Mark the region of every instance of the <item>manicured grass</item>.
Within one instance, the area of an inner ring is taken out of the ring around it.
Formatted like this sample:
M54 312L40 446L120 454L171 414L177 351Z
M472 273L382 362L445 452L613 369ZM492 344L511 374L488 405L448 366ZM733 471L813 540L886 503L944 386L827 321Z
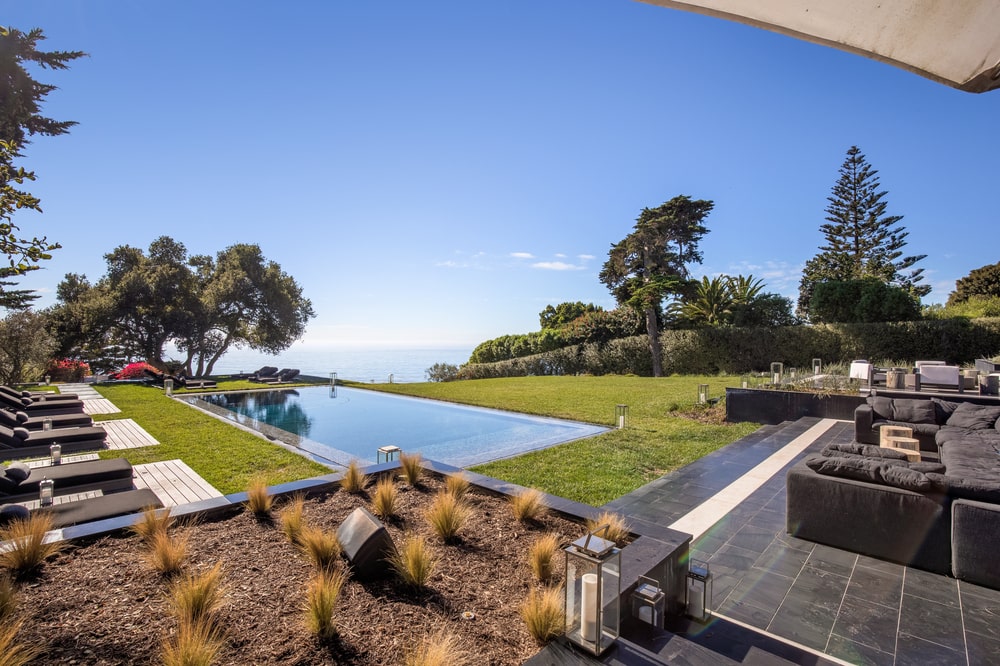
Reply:
M476 466L473 471L597 506L627 493L664 474L693 461L754 431L759 426L750 423L711 425L673 414L695 407L698 384L708 384L711 397L723 396L725 386L735 386L738 378L688 376L660 378L614 376L584 377L533 377L418 384L359 384L358 387L614 426L616 404L628 404L629 424L625 429L504 460Z
M249 433L214 418L196 409L166 397L160 389L138 384L101 384L94 387L123 411L119 414L99 415L95 419L131 418L159 441L161 445L120 451L103 451L102 458L126 457L133 465L180 458L208 482L224 494L245 491L254 479L262 475L267 486L329 473L329 469Z

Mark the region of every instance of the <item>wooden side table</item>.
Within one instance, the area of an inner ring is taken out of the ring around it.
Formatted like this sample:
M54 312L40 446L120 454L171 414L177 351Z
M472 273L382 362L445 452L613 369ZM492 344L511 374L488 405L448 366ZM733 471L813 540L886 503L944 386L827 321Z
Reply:
M908 462L919 462L921 459L919 445L919 440L911 437L904 437L892 436L887 438L887 443L883 446L901 451L907 455Z
M912 428L903 426L895 426L885 425L880 427L880 438L879 445L883 447L888 447L888 440L893 437L902 438L912 438Z

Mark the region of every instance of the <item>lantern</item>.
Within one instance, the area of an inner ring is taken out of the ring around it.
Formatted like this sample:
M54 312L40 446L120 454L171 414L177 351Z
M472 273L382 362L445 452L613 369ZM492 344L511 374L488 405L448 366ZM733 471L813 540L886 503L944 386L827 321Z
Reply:
M657 585L656 580L640 575L636 589L632 596L632 615L642 621L659 628L663 628L665 608L665 593Z
M377 453L377 463L386 462L386 463L398 459L401 452L400 447L393 445L387 445L378 448Z
M707 562L691 559L687 576L687 614L694 619L703 622L709 618L712 599L712 576Z
M165 393L168 397L173 395L173 387L174 383L172 379L164 379L164 387Z
M39 497L41 506L48 506L53 504L54 490L54 482L52 479L44 478L39 483L40 494Z
M615 419L618 429L623 429L627 426L628 406L623 404L616 405L616 415Z
M698 389L698 404L705 404L708 402L709 384L698 384L697 391Z
M780 362L772 362L770 366L770 371L773 385L779 385L781 382L783 371L783 364Z
M619 635L620 612L619 608L621 559L620 550L613 542L596 535L603 530L607 531L609 525L604 525L577 540L565 549L566 566L565 605L566 635L567 639L595 655L603 653Z
M53 422L51 418L44 418L42 422L42 431L51 431L53 426Z
M751 388L751 378L749 374L745 374L741 376L741 388L746 389Z
M821 359L817 358L813 358L812 363L813 375L815 376L821 374L822 364Z
M51 461L52 465L59 465L61 462L61 445L58 443L54 443L50 445L50 453Z

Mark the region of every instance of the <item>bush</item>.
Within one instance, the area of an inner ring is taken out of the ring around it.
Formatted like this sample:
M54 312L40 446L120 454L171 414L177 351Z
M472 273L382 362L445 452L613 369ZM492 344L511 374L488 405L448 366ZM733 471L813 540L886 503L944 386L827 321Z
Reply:
M459 370L457 365L445 363L436 363L425 371L428 381L435 382L441 382L452 381L457 378Z
M398 491L392 478L385 476L377 482L372 500L372 510L375 515L384 520L388 519L395 515L398 495Z
M0 552L0 565L19 575L28 574L38 569L46 559L59 553L64 547L64 542L45 542L46 534L53 529L53 519L50 513L34 512L26 519L15 519L0 529L0 541L10 542L9 547Z
M251 481L247 491L247 507L257 518L269 518L273 502L273 498L268 492L268 487L265 481L262 477L257 477Z
M135 362L127 365L118 371L108 376L112 379L123 380L143 379L146 375L145 372L147 369L155 372L159 372L155 367L145 362Z
M459 532L471 517L472 511L463 501L452 494L447 492L442 492L437 494L424 516L435 533L445 542L449 542L457 538Z
M529 552L529 562L532 572L536 579L543 583L548 582L551 578L553 573L552 562L555 555L559 548L559 537L555 534L549 533L537 539L533 544Z
M355 494L363 492L368 483L368 477L361 471L361 467L357 460L352 460L345 471L341 481L341 487L349 493Z
M91 374L90 367L88 363L75 359L59 359L50 361L45 370L45 374L49 376L51 381L56 382L79 382Z
M304 524L303 520L304 508L304 496L301 494L296 494L288 505L283 508L279 514L279 520L281 527L283 533L291 543L298 543Z

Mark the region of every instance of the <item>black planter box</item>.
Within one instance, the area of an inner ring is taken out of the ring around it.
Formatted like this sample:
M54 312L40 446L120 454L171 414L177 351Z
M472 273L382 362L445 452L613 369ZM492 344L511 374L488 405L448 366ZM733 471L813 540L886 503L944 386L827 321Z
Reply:
M855 407L865 402L865 397L859 395L816 393L801 391L789 391L765 389L726 388L726 420L732 422L754 422L769 425L774 425L787 421L793 421L805 416L840 419L853 421Z

